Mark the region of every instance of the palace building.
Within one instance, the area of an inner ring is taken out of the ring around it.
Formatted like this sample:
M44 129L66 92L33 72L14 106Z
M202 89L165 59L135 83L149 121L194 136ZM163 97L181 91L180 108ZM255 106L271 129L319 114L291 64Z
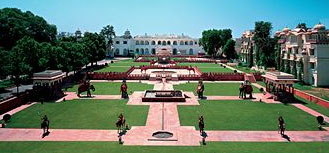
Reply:
M254 57L255 53L254 54L255 47L253 39L254 33L254 31L252 30L248 30L243 33L241 39L241 49L240 53L242 62L247 63L249 67L250 66L254 66L256 62L255 61Z
M137 36L131 37L130 31L126 30L123 36L118 36L113 39L113 44L112 53L115 56L127 56L132 54L145 55L155 55L159 51L165 49L169 51L173 55L197 55L200 53L204 53L203 47L199 45L199 38L192 38L188 36L183 35L157 35L151 36L146 34L142 36Z
M297 73L292 71L296 71L302 78L304 82L316 86L329 86L329 37L329 32L323 24L317 24L311 29L304 30L306 29L297 28L292 30L288 28L284 28L282 31L278 31L274 34L279 38L278 42L281 48L281 59L282 61L281 66L290 66L291 73Z

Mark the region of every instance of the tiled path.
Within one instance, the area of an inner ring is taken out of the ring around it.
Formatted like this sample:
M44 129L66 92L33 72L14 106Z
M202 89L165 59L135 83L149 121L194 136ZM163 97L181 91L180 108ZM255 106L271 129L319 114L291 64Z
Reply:
M149 105L149 112L145 126L133 126L123 138L124 145L161 145L192 146L196 146L200 145L201 137L195 127L191 126L180 126L179 116L177 108L178 105L199 105L197 97L191 92L184 92L184 95L188 96L185 103L163 103L157 102L145 103L140 100L145 92L135 92L129 97L128 105ZM118 141L118 135L116 130L94 130L72 129L50 129L50 135L41 139L42 129L22 129L0 128L0 141ZM283 138L275 131L206 131L208 136L206 140L209 141L230 141L253 142L277 142L288 141L287 139ZM295 142L328 141L329 141L329 131L287 131L286 133L289 137L290 141ZM152 133L163 129L174 134L170 141L154 141ZM170 90L174 89L171 82L169 82L164 84L157 82L154 87L155 89ZM208 96L208 100L237 100L237 96ZM314 116L323 115L305 106L297 104L293 105ZM95 95L94 99L118 99L121 97L117 95ZM67 92L66 100L79 98L73 93ZM264 94L254 94L254 101L259 101L260 98L264 98ZM23 106L13 110L12 114L29 106ZM328 117L324 117L327 123L329 121ZM268 103L276 103L273 101L268 101Z

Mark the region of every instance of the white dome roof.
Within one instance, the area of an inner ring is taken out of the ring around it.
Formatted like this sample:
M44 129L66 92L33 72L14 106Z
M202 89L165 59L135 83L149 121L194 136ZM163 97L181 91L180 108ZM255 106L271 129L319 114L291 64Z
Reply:
M318 24L317 24L312 28L315 30L325 30L326 27L324 27L326 26L320 23Z

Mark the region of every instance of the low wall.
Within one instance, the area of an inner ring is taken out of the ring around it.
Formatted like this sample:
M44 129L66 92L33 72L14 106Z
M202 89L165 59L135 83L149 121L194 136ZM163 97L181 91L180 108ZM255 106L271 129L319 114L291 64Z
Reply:
M244 75L241 73L203 73L201 76L202 79L208 81L244 81Z
M254 76L257 82L258 81L262 81L263 79L262 74L260 73L252 73Z
M28 98L29 94L27 93L22 93L24 94L20 94L18 97L16 96L3 101L0 104L0 115L1 115L24 104L26 104L28 102Z
M295 95L304 99L311 102L315 103L324 107L329 108L329 101L323 99L307 93L299 90L298 89L294 89L294 95Z

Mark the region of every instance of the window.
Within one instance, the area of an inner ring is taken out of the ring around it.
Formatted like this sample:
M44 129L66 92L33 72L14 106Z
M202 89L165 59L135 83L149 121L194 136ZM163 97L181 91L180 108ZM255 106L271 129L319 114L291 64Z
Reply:
M188 45L188 41L185 41L185 45Z
M195 45L199 44L197 43L199 42L195 41Z
M116 44L120 44L120 41L116 41Z
M174 40L173 45L177 45L177 41L175 41Z
M152 50L152 54L156 54L156 51L154 47Z
M161 41L158 41L158 45L161 45Z
M193 50L192 47L189 51L189 55L193 55ZM193 43L193 42L192 41L192 43Z
M149 45L149 41L145 41L145 45Z
M173 55L177 55L177 49L175 47L173 50Z
M314 49L310 49L310 55L314 55Z
M166 41L162 41L162 45L166 45Z
M144 55L144 49L142 48L141 50L141 54Z
M180 41L180 45L184 45L184 42L182 41Z
M311 69L314 69L315 67L315 63L312 63L311 61L310 65Z
M137 45L139 45L139 41L137 39L136 44Z
M149 49L147 47L145 50L145 54L148 55L149 55Z
M141 41L140 44L143 45L144 45L144 41Z
M117 47L117 50L116 48L114 54L117 55L119 55L120 51Z
M193 45L193 41L191 41L190 40L189 45Z
M169 41L166 42L168 43L166 44L171 45L171 42Z
M155 45L155 41L153 41L152 40L151 45Z
M127 41L123 41L123 44L127 44Z

